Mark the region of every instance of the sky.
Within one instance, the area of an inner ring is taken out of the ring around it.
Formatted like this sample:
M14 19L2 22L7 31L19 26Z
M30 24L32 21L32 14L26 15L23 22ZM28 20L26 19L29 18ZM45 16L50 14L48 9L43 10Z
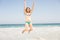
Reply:
M35 5L34 6L34 10L31 16L32 16L32 23L60 23L60 0L34 0ZM0 24L24 24L25 22L24 8L24 0L0 0ZM31 0L26 0L27 2L26 1L27 5L27 6L31 8L33 1Z

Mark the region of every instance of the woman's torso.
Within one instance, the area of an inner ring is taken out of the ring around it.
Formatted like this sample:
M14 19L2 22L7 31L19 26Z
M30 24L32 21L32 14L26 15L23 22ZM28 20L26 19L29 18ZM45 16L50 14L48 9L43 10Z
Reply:
M31 13L26 13L25 17L25 21L31 21Z

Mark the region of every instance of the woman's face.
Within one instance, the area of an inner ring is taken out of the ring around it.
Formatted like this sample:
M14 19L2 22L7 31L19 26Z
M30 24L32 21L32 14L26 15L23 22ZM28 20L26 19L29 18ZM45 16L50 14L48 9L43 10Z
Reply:
M30 8L27 8L28 13L30 10Z
M26 12L30 13L28 12L30 12L30 8L28 6L26 9Z

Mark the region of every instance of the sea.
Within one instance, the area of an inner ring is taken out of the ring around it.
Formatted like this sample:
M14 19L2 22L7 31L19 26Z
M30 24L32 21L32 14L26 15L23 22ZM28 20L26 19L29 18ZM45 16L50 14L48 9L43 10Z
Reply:
M60 27L60 23L48 23L42 24L38 23L40 24L33 24L33 27L57 27L55 26ZM15 28L24 27L25 24L0 24L0 28Z

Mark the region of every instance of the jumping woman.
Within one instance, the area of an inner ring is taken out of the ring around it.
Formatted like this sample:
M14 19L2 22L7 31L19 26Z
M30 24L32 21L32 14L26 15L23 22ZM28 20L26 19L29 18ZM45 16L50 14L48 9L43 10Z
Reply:
M25 28L22 32L23 34L26 30L27 31L29 32L33 30L32 24L31 15L33 11L34 7L34 1L32 5L32 10L30 7L26 7L26 0L24 0L24 8L25 20ZM29 28L29 29L28 30L28 28Z

